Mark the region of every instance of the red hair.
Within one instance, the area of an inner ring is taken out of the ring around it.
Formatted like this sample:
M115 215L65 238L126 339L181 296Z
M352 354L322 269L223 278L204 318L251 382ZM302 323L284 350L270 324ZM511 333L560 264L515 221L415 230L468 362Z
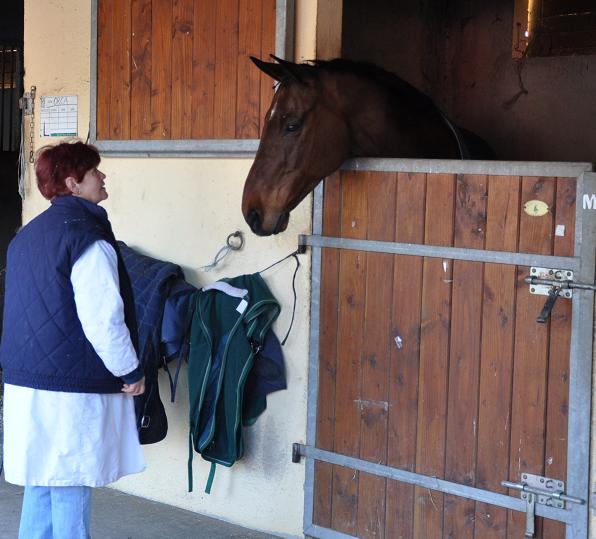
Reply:
M101 159L98 151L94 146L78 141L76 142L66 142L55 145L45 146L39 150L35 165L38 189L45 198L50 200L58 196L69 195L70 191L65 182L66 178L73 177L79 184L88 171L97 167Z

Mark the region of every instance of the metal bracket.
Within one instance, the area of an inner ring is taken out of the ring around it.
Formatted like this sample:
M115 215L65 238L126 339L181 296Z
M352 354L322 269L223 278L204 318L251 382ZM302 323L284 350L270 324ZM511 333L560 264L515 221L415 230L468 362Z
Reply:
M302 446L300 443L293 443L292 448L292 463L300 463L302 454L301 450Z
M537 323L546 323L559 296L569 299L572 297L573 293L570 287L573 280L573 272L569 270L562 270L538 267L531 267L530 271L531 275L524 280L530 285L530 294L547 295L548 297L540 313L537 318Z
M529 538L534 537L535 529L535 505L536 503L561 509L565 509L565 502L577 503L581 505L585 504L585 500L565 494L565 483L560 480L527 473L522 473L520 482L501 481L501 484L505 487L521 491L520 498L526 502L526 524L525 537Z
M525 282L529 284L531 293L548 295L549 291L552 287L556 287L564 291L568 291L570 295L564 295L564 297L572 297L572 291L575 289L579 290L596 291L596 283L587 283L577 282L572 279L574 275L573 271L552 269L547 268L531 267L531 276L525 278Z
M307 245L305 240L306 236L302 234L301 233L298 237L298 247L296 253L299 254L305 254L306 252Z
M24 92L22 97L19 100L19 108L23 110L23 115L28 116L34 114L34 103L36 92L36 87L32 86L30 92Z
M553 287L560 289L560 296L566 298L572 298L573 292L569 285L573 280L574 275L572 271L538 267L530 267L530 277L526 277L526 281L530 286L530 294L550 296L550 292Z
M522 493L521 498L525 500L526 504L526 527L525 531L524 536L528 538L533 538L535 534L535 511L536 495L532 493Z
M537 318L537 322L542 323L546 323L558 297L563 297L569 299L573 297L573 289L596 291L596 284L575 282L573 271L568 270L537 267L531 267L530 270L531 275L525 278L525 282L529 284L530 294L545 295L548 297L541 312Z

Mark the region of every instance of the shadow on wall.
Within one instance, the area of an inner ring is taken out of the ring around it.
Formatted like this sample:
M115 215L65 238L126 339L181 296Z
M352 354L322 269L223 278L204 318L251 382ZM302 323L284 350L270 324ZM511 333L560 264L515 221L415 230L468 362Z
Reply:
M6 262L6 251L10 241L18 229L21 225L21 216L22 206L21 199L18 193L18 152L0 152L0 306L3 307L4 291L4 270ZM2 318L2 309L0 308L0 329Z

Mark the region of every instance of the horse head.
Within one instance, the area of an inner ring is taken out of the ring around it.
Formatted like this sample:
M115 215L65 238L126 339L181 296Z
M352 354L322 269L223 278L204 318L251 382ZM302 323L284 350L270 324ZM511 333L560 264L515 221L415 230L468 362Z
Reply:
M346 158L359 156L446 159L470 158L491 159L495 156L484 141L451 122L436 106L430 98L399 77L374 65L339 59L328 61L317 60L306 64L297 64L273 57L277 63L267 63L251 57L256 66L277 81L278 87L266 117L258 151L245 183L242 204L243 216L254 233L265 236L286 230L290 213L321 180L338 169Z
M338 169L349 154L349 130L338 103L337 88L324 79L325 75L309 64L297 64L273 57L277 63L270 63L251 57L256 66L279 83L267 115L258 150L244 186L242 210L245 219L254 233L264 236L279 233L286 229L290 213L323 178Z

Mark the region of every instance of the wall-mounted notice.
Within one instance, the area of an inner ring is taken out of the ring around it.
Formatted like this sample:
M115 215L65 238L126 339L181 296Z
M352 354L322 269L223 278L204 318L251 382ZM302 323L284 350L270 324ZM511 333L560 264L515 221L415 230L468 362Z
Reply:
M77 136L78 100L78 96L74 95L67 96L41 96L41 111L40 115L41 119L40 132L40 136L45 137L60 137Z

